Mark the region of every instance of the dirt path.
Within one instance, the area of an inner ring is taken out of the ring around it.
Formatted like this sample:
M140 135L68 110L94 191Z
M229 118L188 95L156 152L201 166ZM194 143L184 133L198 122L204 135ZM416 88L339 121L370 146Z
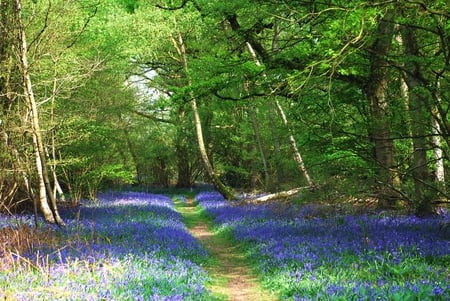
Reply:
M261 288L257 280L245 258L236 245L226 239L219 237L208 229L207 222L200 214L201 209L188 199L187 205L178 205L177 209L183 216L192 235L200 241L211 254L215 260L211 264L207 264L205 268L213 278L212 284L209 288L215 296L220 296L220 299L235 301L266 301L277 300L277 298Z

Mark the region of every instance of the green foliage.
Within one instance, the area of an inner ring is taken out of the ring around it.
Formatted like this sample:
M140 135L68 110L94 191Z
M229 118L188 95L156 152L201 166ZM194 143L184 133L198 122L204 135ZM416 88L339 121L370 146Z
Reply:
M133 13L138 9L140 5L140 1L138 0L121 0L119 1L125 10L129 13Z
M40 116L46 137L46 145L51 146L54 132L58 175L64 177L64 188L79 187L76 195L91 194L105 185L135 182L139 184L168 186L180 182L187 186L198 180L207 181L200 163L191 112L187 105L193 95L198 100L209 154L220 176L228 183L250 189L280 189L303 184L289 145L289 133L293 134L308 170L317 182L339 182L346 189L352 181L361 181L363 188L372 187L385 167L379 165L373 129L374 113L367 87L373 84L370 75L386 72L385 94L387 103L383 120L391 132L384 139L393 140L395 167L401 180L396 189L413 199L417 184L414 180L414 158L412 130L423 127L428 170L436 167L431 140L433 134L431 120L440 121L442 139L448 136L448 46L449 23L446 2L382 4L374 6L367 1L337 1L302 3L287 0L283 6L273 1L162 1L114 0L95 2L58 0L51 3L43 1L25 2L23 13L30 45L29 53L34 91L40 106ZM25 110L18 101L10 112L0 114L2 136L16 141L4 149L8 154L2 156L2 169L21 169L20 164L8 166L15 145L28 163L34 161L25 144L31 142L14 133L25 126ZM396 22L393 42L384 58L388 64L382 68L373 64L380 37L378 33L384 17L390 11L394 12L392 22ZM7 52L0 53L0 97L6 97L5 74L10 74ZM414 115L406 94L420 95L423 113ZM408 28L417 42L418 51L406 53L407 40L402 35ZM273 105L275 99L285 108L289 126L284 127ZM10 85L15 95L21 94L21 79L17 72L12 72ZM407 73L416 75L416 88L406 90L402 86ZM184 40L187 68L180 56L179 36ZM159 96L142 93L143 86L157 91ZM424 179L430 187L441 188L446 186ZM250 110L256 111L256 123L252 121ZM143 80L140 85L131 85L133 79ZM13 183L17 174L4 181ZM160 9L157 5L179 9ZM1 20L11 21L5 13ZM448 152L448 145L443 145L444 154ZM261 180L268 175L271 183ZM13 35L4 41L12 43ZM418 124L418 119L431 121Z
M132 97L132 93L124 89L119 81L109 73L105 72L80 89L70 100L58 105L58 116L66 118L60 120L58 135L59 140L67 142L59 147L60 155L62 159L60 165L61 171L64 176L64 183L75 200L87 195L93 198L97 191L107 183L112 184L125 184L133 182L134 175L132 159L129 150L123 148L126 143L125 130L127 126L125 116L130 109L129 104L123 103L127 98ZM99 85L105 88L98 90ZM76 110L77 114L73 115Z

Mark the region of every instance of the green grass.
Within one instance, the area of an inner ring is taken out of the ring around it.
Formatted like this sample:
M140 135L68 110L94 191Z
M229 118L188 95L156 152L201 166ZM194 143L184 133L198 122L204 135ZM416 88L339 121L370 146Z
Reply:
M173 200L177 211L181 213L183 218L183 221L191 231L196 232L195 227L200 225L205 226L206 224L207 229L213 233L204 242L206 248L214 248L211 246L220 246L220 248L226 249L237 244L232 233L229 228L219 228L214 226L211 215L209 214L200 206L194 201L188 205L183 197L174 197ZM245 266L248 261L244 258L235 258L230 262L226 263L227 268L225 268L223 260L214 253L217 251L212 251L213 253L207 260L202 263L203 266L211 277L208 286L212 293L212 300L220 301L229 300L229 276L223 271L228 269L230 265ZM240 253L240 248L236 250ZM229 252L237 252L234 250Z

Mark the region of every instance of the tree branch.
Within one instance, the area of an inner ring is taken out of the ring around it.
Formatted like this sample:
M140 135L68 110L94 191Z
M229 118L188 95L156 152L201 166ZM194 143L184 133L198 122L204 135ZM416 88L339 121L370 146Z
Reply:
M285 199L294 196L300 192L301 191L307 189L311 189L315 187L309 186L303 186L305 187L300 187L285 191L283 191L267 195L253 199L248 199L243 201L246 202L254 204L266 202L274 200L283 199Z
M156 122L160 122L174 125L174 122L170 120L157 117L152 114L148 114L137 110L133 110L133 114L134 113L142 117L152 120Z
M66 50L72 47L77 41L82 34L86 29L90 21L94 18L97 13L98 9L98 5L95 5L94 10L93 12L89 14L83 25L81 29L76 35L74 39L66 46Z
M255 97L261 97L270 96L266 93L259 93L249 94L244 96L238 97L226 96L220 95L218 91L213 91L213 94L218 98L224 100L238 101L248 99Z
M421 9L435 15L440 15L445 17L450 18L450 13L449 13L445 11L436 10L431 8L425 3L421 1L411 0L407 0L406 2L420 6Z
M252 31L246 31L244 34L245 43L246 42L250 43L253 49L257 52L259 56L263 58L263 62L267 62L268 55L266 51L262 45L256 41L252 35ZM241 27L237 19L237 18L236 14L232 14L227 16L226 17L233 31L238 33L241 31Z

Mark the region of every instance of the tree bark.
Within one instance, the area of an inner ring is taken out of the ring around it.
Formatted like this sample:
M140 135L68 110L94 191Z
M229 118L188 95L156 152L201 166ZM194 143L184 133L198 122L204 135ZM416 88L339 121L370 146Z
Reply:
M200 116L198 110L196 100L195 98L192 98L190 103L194 115L194 119L196 131L198 145L201 157L205 168L208 175L211 179L216 189L223 195L225 199L230 200L235 197L231 190L224 184L222 182L219 178L212 165L209 159L203 138L203 134Z
M302 173L307 182L309 186L314 186L314 183L309 175L309 174L305 166L301 155L298 149L296 141L289 126L286 116L282 107L280 103L276 99L275 104L278 110L278 112L281 117L283 124L288 131L289 133L289 141L294 155L294 159L300 172Z
M198 146L199 150L205 169L215 188L222 194L225 199L230 200L236 197L230 188L225 185L220 179L213 167L211 163L205 146L203 132L200 115L198 110L197 103L195 96L191 90L190 95L190 102L191 108L193 112ZM188 76L188 68L185 45L182 37L179 32L177 39L172 37L172 42L178 53L180 57L187 79L189 85L191 85L191 82Z
M62 202L66 202L64 192L60 184L57 174L56 167L57 169L56 150L56 137L55 128L56 128L54 111L57 91L57 64L58 60L54 60L54 70L52 91L51 100L50 120L51 134L51 167L50 165L53 181L53 197L56 201L58 195ZM47 157L50 157L47 151Z
M298 168L306 180L309 186L314 186L314 183L311 178L305 166L301 155L297 146L296 140L292 133L292 131L289 126L286 116L283 109L278 101L279 100L275 100L275 104L284 126L288 130L289 134L289 141L293 152L294 158ZM253 48L250 42L246 42L247 49L250 54L254 60L256 65L259 66L261 65Z
M438 91L436 91L435 96L437 103L432 109L433 123L432 129L433 137L432 141L434 150L434 156L436 163L435 179L441 186L445 191L445 173L443 152L442 143L442 137L443 135L439 118L438 119L439 113L438 106L441 106L442 100L440 94L440 83L438 79L437 86Z
M433 210L431 202L429 198L431 196L428 190L429 185L426 183L430 180L430 176L427 161L427 143L426 139L427 129L430 129L431 112L427 112L426 108L430 106L431 99L425 89L420 89L424 82L419 65L416 60L420 55L416 34L412 28L408 27L404 27L402 31L402 35L404 43L406 59L405 68L405 81L408 87L409 111L411 122L411 128L413 147L413 162L411 167L412 171L414 186L414 199L416 207L416 215L427 215L431 214Z
M437 182L441 184L441 185L445 185L445 172L443 154L441 140L441 134L440 127L439 123L434 120L434 126L432 127L433 139L432 138L433 144L433 148L434 158L436 162L435 178Z
M388 187L398 187L399 181L398 173L394 156L394 146L392 138L392 133L389 121L389 106L386 97L388 86L388 71L389 63L385 60L388 54L391 46L395 27L393 20L396 12L391 8L380 21L375 34L375 39L369 51L371 64L370 73L365 91L370 105L370 135L374 144L375 158L378 168L378 180L382 185L379 189L381 194L392 194L387 191ZM386 198L381 205L390 207L394 206L392 198Z
M433 139L434 155L436 162L436 181L443 186L445 185L445 173L443 153L442 145L441 140L442 135L441 128L440 124L436 118L433 118L433 122L434 126L432 127ZM433 116L437 116L438 114L436 107L433 113ZM441 102L440 96L437 101ZM439 89L439 84L438 87Z
M31 123L35 158L36 162L36 170L39 182L39 204L43 215L46 221L52 223L56 223L60 225L65 225L59 214L57 209L56 200L53 195L45 159L45 153L42 134L40 127L39 116L36 102L34 96L30 74L27 53L27 45L25 31L22 21L21 10L21 0L15 0L15 12L17 17L20 48L19 47L22 74L25 98L28 106L31 111ZM50 199L50 203L49 205L48 199Z
M263 145L262 138L260 133L259 126L257 118L257 114L255 108L251 107L248 109L253 129L255 134L256 140L260 154L263 165L265 178L264 184L265 188L271 187L270 182L271 184L271 180L269 172L267 160Z
M56 220L50 207L48 201L46 188L44 180L42 164L42 158L39 153L38 148L37 136L33 133L33 144L36 168L37 175L38 179L38 184L39 190L38 202L40 210L45 220L50 223L55 223Z
M185 125L186 121L186 117L185 110L184 106L180 106L178 109L176 127L176 136L175 141L177 164L177 182L176 187L181 188L185 188L192 187L194 183L193 170L192 170L190 154L189 149L189 145L190 145L186 127Z
M245 200L251 203L261 203L270 201L275 200L284 199L292 197L298 194L300 191L311 188L310 186L305 186L307 187L300 187L285 191L283 191L267 195L253 199Z

